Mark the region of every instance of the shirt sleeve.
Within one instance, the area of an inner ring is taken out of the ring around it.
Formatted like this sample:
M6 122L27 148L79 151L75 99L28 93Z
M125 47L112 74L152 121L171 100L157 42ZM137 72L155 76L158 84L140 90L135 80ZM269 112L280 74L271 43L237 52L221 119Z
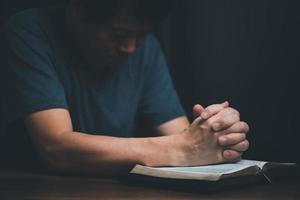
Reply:
M53 54L46 37L39 23L31 19L18 19L21 17L14 19L10 19L5 25L1 31L0 64L0 98L2 117L6 122L15 120L31 113L53 108L67 108L67 105L63 88L58 78L53 66Z
M144 82L141 101L140 108L143 119L146 120L149 125L154 127L171 120L185 115L184 109L181 104L176 91L173 85L172 80L170 76L165 58L158 41L154 36L150 35L145 40L145 54L144 59L146 60L144 74Z

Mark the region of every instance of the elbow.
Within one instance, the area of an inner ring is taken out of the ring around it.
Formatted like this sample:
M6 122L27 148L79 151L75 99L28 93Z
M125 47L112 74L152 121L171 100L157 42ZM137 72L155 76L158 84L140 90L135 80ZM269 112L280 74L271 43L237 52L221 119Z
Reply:
M42 158L44 166L46 170L52 173L65 173L67 172L70 165L66 155L66 150L58 145L56 144L52 144L50 145L46 145L42 148L41 153Z

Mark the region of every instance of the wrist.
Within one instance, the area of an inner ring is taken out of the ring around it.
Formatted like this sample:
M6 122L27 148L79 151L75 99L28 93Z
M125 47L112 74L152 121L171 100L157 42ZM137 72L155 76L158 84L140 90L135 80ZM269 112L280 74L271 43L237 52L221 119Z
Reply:
M175 135L157 137L149 138L131 139L130 141L131 151L133 152L135 163L147 166L181 166L184 162L185 158L183 140L183 135L179 134L173 134Z
M178 134L172 135L172 137L170 139L170 150L172 155L170 156L170 160L171 166L185 166L187 162L188 154L187 152L190 152L187 150L191 147L190 146L185 133L183 132Z

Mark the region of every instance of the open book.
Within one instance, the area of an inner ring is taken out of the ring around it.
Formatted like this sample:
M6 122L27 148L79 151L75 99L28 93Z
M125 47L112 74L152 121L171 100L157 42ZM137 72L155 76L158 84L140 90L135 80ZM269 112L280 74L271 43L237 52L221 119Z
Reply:
M242 176L252 175L256 175L265 171L271 168L290 167L297 165L293 163L276 163L259 161L249 160L242 160L236 163L221 164L203 166L191 167L149 167L145 166L137 165L131 170L131 174L162 178L173 179L199 180L206 181L217 181L228 178Z

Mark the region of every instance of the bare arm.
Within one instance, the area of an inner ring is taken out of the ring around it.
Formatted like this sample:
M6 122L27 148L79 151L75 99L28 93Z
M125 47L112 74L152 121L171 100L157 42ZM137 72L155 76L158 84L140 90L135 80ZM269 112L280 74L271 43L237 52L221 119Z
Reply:
M179 144L175 144L172 138L177 136L168 136L152 138L121 138L102 136L97 136L74 132L72 126L70 116L68 111L63 109L53 109L31 114L26 120L26 124L31 134L31 136L46 164L49 169L62 173L104 174L113 174L117 171L122 171L126 172L133 165L139 163L139 164L155 166L170 165L176 160L176 149Z
M190 126L190 123L186 116L182 116L184 117L180 117L167 122L157 127L156 128L156 129L159 134L159 135L166 136L181 133L182 131Z
M74 132L68 110L62 109L52 109L31 114L25 121L33 141L44 160L46 165L50 170L61 173L91 174L96 175L110 175L128 171L134 164L140 164L150 166L180 166L203 165L235 160L237 156L226 158L222 156L224 148L217 144L217 139L219 134L226 134L226 132L222 133L215 133L212 129L212 125L217 122L225 125L233 124L239 120L237 114L231 109L225 109L209 119L205 121L198 118L187 128L185 128L187 122L185 118L170 121L158 128L167 136L148 138L122 138L90 135L83 133ZM226 131L232 133L243 132L246 127L242 125L231 127ZM182 125L173 127L172 124L177 122ZM245 151L245 147L240 147L241 151Z

